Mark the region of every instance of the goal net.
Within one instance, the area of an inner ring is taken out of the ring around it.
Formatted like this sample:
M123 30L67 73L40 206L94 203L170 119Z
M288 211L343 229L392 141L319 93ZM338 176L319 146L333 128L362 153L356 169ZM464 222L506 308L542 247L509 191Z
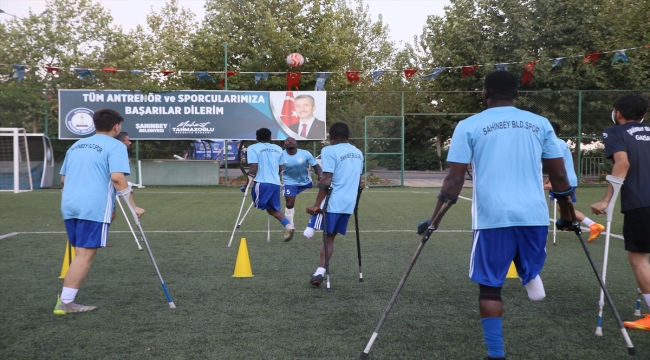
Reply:
M11 191L15 193L34 190L32 180L27 138L26 133L24 128L0 128L0 191Z

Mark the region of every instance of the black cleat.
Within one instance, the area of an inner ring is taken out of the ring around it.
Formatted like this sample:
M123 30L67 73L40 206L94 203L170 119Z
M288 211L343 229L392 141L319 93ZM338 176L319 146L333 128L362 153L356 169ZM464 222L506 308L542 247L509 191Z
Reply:
M501 357L495 358L491 357L487 356L489 357L485 357L484 360L507 360L506 357Z
M319 287L323 281L323 275L312 275L310 282L310 286L311 285L315 287Z

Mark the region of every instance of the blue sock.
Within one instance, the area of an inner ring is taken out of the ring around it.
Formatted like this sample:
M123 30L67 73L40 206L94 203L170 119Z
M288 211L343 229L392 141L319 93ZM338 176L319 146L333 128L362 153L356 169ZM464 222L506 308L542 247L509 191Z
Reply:
M288 219L284 218L281 222L283 226L287 226L285 225L290 224L290 221Z
M488 357L494 358L505 357L505 354L503 342L502 319L501 317L495 317L491 318L482 318L481 320L484 333L484 337L485 343L488 349Z

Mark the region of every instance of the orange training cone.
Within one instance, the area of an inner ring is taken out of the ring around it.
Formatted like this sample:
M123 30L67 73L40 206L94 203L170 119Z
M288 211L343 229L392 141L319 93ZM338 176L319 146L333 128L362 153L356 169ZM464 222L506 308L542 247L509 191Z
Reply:
M69 241L66 241L66 247L64 255L63 263L61 273L59 277L59 278L63 279L66 275L69 268L69 264L71 263L75 256L75 251L74 247L70 247L70 245Z
M239 249L233 277L239 278L252 277L254 276L252 272L246 241L243 237L241 240Z
M518 275L514 262L512 262L506 276L506 278L518 278Z

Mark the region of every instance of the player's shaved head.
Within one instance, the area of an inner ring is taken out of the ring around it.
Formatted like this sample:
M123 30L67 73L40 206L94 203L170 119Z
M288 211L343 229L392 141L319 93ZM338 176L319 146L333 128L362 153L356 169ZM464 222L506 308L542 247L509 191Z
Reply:
M347 141L349 138L350 130L349 132L349 128L346 123L340 122L336 122L330 127L329 131L330 139L335 140L343 140Z
M497 101L510 101L514 100L518 92L518 76L508 71L495 71L487 75L484 84L484 89L487 93L490 99Z
M259 141L269 141L271 140L272 132L267 128L261 128L256 131L256 139Z

